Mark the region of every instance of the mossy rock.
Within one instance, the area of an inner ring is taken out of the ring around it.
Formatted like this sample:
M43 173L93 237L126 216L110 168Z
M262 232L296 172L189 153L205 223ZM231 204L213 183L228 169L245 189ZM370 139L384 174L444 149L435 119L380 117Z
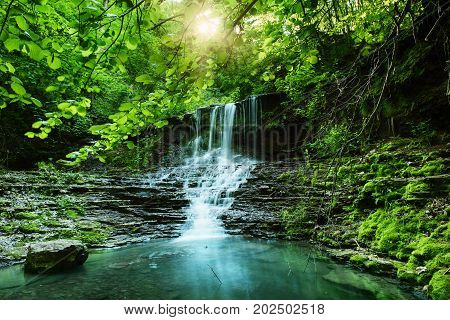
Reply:
M36 223L33 221L29 222L25 222L19 225L19 231L26 234L39 233L41 233L45 231L41 229L40 225Z
M389 260L385 259L372 255L365 255L357 254L350 257L350 262L354 265L369 271L373 273L379 273L384 274L389 273L393 273L396 269L393 262Z
M16 226L15 225L11 223L12 224L8 224L0 226L0 233L10 234L14 233L14 232L16 228Z
M445 165L442 160L433 160L427 162L419 169L414 170L410 173L415 176L428 176L437 175L441 174L445 172Z
M403 267L399 267L397 271L397 276L400 280L411 283L417 283L418 280L417 279L418 276L416 272L415 271L410 269L406 266L401 266Z
M434 274L429 284L429 294L433 299L438 300L450 300L450 278L449 269L442 269Z
M416 244L416 248L411 254L415 257L420 261L423 261L431 259L440 254L447 252L449 252L450 248L450 244L446 242L438 241L435 239L427 238L423 238Z
M25 272L30 273L55 272L65 271L84 264L88 257L88 252L86 246L81 243L83 242L72 240L59 240L55 241L51 241L31 244L29 248L25 264Z
M39 218L39 215L35 213L31 212L20 212L16 214L13 216L17 219L26 220L35 220Z

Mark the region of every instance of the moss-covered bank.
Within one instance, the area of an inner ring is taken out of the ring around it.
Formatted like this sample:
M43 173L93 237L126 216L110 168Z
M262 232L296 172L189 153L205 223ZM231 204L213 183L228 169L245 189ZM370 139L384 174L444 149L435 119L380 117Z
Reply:
M393 139L375 147L364 155L324 161L307 161L295 171L287 173L278 178L285 183L302 185L322 190L324 196L320 199L302 200L297 206L281 212L281 218L288 234L293 237L311 239L328 247L357 249L361 254L348 254L346 258L352 264L372 271L387 272L379 262L379 257L389 258L398 278L413 284L421 285L432 299L450 299L450 262L449 199L450 183L448 165L450 160L448 145L426 147L407 139Z

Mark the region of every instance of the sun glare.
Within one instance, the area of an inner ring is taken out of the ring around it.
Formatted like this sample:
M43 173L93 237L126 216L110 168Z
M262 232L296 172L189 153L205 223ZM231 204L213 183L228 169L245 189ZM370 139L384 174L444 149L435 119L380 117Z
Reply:
M221 19L213 16L211 10L206 10L202 12L197 16L196 26L196 30L199 35L203 37L210 37L217 33L219 30Z

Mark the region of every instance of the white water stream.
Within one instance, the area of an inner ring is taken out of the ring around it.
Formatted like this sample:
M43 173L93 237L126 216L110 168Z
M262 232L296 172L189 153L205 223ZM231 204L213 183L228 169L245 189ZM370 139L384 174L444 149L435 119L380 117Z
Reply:
M192 143L193 147L192 157L186 159L184 165L176 169L184 175L184 189L186 196L190 202L187 212L190 221L188 230L175 241L181 241L212 238L225 237L225 231L217 218L219 214L230 208L233 203L233 194L239 187L249 177L252 166L256 161L233 152L233 131L239 117L236 104L227 104L223 106L216 106L211 109L209 117L210 121L207 134L209 138L207 148L202 150L201 120L202 116L200 108L196 114L196 136ZM250 104L249 117L257 126L258 114L253 114L253 110L258 110Z

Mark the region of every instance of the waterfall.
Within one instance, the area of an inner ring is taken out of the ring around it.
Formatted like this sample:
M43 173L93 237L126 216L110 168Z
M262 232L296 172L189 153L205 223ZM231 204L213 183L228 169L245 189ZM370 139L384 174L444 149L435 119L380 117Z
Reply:
M235 118L236 104L227 104L224 106L223 117L223 123L222 140L222 144L221 148L223 157L227 159L231 158L232 150L232 145L233 131Z
M184 234L174 241L184 241L225 237L226 235L219 216L233 205L234 198L233 194L247 179L255 162L254 158L241 154L247 139L243 141L235 139L240 134L256 130L261 121L261 109L257 97L252 97L249 102L237 104L233 103L205 108L198 108L194 114L194 136L191 141L192 149L192 155L186 158L183 165L175 168L168 174L162 175L166 179L178 179L182 181L183 190L190 203L185 210L189 218ZM251 137L251 148L256 148L256 138ZM204 142L203 136L207 138L208 144L204 146ZM247 154L255 155L253 151ZM202 128L209 122L209 126Z
M209 136L208 151L211 151L213 147L213 144L215 136L216 130L217 114L217 110L218 110L220 106L215 106L212 111L210 115L210 119ZM198 134L197 132L197 136L198 138ZM198 108L197 111L199 110Z
M196 134L196 137L193 142L193 154L194 158L198 157L200 149L200 146L202 138L200 133L201 131L201 112L198 108L194 114L194 118Z

